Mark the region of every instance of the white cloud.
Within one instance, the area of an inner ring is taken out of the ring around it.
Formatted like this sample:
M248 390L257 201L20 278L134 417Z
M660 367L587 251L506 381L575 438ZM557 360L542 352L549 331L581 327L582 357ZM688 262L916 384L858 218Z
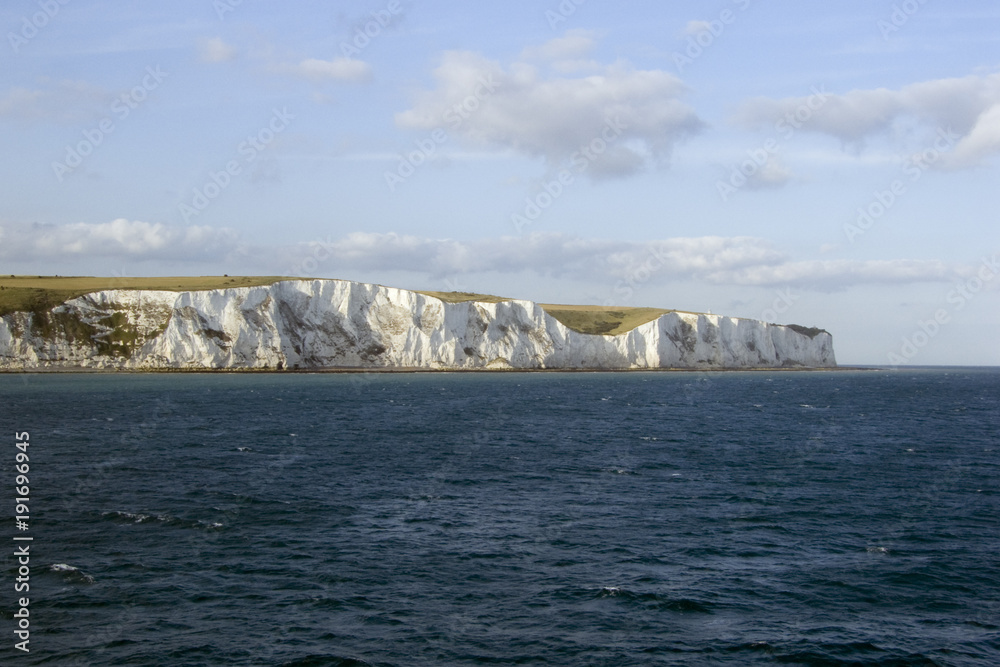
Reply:
M40 90L32 90L20 87L15 87L8 90L4 96L0 98L0 117L21 119L37 117L46 94Z
M776 264L751 266L732 271L711 272L705 276L710 282L724 284L773 286L782 285L805 285L829 289L846 287L857 284L895 284L929 282L946 282L959 276L964 270L960 267L951 267L938 260L904 260L819 260L783 262Z
M682 237L645 241L625 241L578 237L554 233L463 241L384 233L359 232L323 241L263 247L244 244L236 231L202 226L176 226L119 219L104 223L10 225L0 228L0 259L9 263L44 262L70 264L84 260L161 262L165 261L202 262L207 266L235 261L264 273L297 274L288 267L304 267L296 273L311 277L336 271L340 277L349 277L351 272L386 273L405 272L437 278L478 274L535 275L608 285L609 289L617 284L696 282L713 285L760 286L792 286L828 290L863 284L895 284L951 281L971 274L977 267L952 266L936 260L793 260L765 239L750 237Z
M569 59L550 62L549 65L552 71L559 74L579 74L583 73L598 74L605 68L599 62L589 59Z
M937 132L951 130L959 136L953 150L946 150L938 165L949 168L964 168L978 165L987 158L1000 153L1000 72L988 75L972 75L960 78L940 79L912 84L896 90L885 89L857 90L842 94L828 94L825 100L815 97L802 97L775 99L760 97L746 101L735 116L737 123L750 128L768 128L781 119L800 112L801 130L829 135L847 144L860 145L865 139L877 136L894 137L906 135L915 125L922 129L920 141L929 144L935 141Z
M946 166L957 167L980 164L985 159L1000 152L1000 102L980 115L971 130L960 140L951 153L945 156Z
M337 57L332 60L310 59L305 59L296 64L280 66L278 69L302 78L318 81L332 80L339 81L360 82L369 80L371 76L371 66L366 62L356 59L345 57Z
M687 23L684 30L684 35L689 36L696 35L702 32L711 30L711 24L709 21L701 20L692 20Z
M46 121L62 123L75 123L92 119L102 113L106 113L114 99L114 95L109 91L82 81L62 80L60 81L42 81L42 86L35 89L20 87L12 87L0 96L0 118L24 121Z
M3 231L4 242L0 249L0 258L11 260L51 259L89 257L114 257L138 259L194 259L219 257L238 248L238 235L232 230L198 226L181 227L121 219L103 223L39 224L6 227Z
M555 38L539 46L529 46L522 51L521 57L522 61L571 61L580 59L589 54L596 46L596 36L593 31L580 29L568 30L563 37Z
M558 277L568 276L586 280L615 280L629 277L653 257L657 258L657 275L663 278L686 278L707 272L732 271L760 264L780 261L782 256L761 239L711 237L670 239L646 242L615 241L602 239L586 239L559 234L536 233L520 237L504 237L465 242L448 239L433 239L389 233L370 233L358 232L339 239L328 239L320 244L322 253L331 266L361 271L406 271L440 277L458 274L489 273L509 274L526 272ZM288 265L317 254L315 243L282 248L281 261Z
M217 38L206 39L201 42L199 46L199 54L202 61L208 63L217 63L230 61L236 58L238 54L237 49L231 45L227 44L222 38L216 37Z
M439 277L461 274L497 273L501 274L534 273L556 278L567 277L590 282L604 281L613 286L617 281L659 282L696 281L719 285L759 286L797 286L821 289L839 289L858 284L894 284L950 281L966 273L968 267L950 266L938 260L791 260L764 239L749 237L683 237L642 242L579 238L566 235L537 233L521 237L505 237L466 242L382 233L356 233L318 244L301 244L280 249L281 261L292 266L306 257L327 256L326 262L340 270L373 271L404 271Z
M594 163L593 175L628 175L653 162L666 163L676 142L700 130L703 124L690 107L679 100L687 89L673 74L658 70L636 70L623 61L604 66L584 77L547 76L535 65L521 60L505 67L474 52L452 51L444 53L441 64L434 70L435 88L418 93L413 108L395 115L399 127L428 130L440 127L478 146L512 150L529 156L544 158L551 167L568 160L581 149L601 140L608 123L619 123L623 129L606 144L613 148ZM563 39L574 44L543 45L539 50L552 56L577 54L590 37L569 35Z
M763 166L747 177L746 188L754 190L778 188L786 184L793 179L793 174L784 166L779 158L775 156L770 156Z

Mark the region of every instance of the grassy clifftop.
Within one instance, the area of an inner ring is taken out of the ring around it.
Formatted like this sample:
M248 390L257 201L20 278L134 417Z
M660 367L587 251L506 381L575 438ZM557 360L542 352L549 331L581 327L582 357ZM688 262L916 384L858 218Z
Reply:
M0 315L18 311L38 312L48 310L68 300L92 292L115 289L187 291L268 285L285 278L275 276L257 277L202 276L196 277L147 277L143 278L121 277L8 276L0 276Z
M424 291L416 290L418 293L433 297L449 303L456 303L472 301L484 303L497 303L512 300L512 298L467 292L458 292L454 291L450 292Z
M225 276L118 278L112 277L11 276L0 277L0 315L18 311L33 312L47 311L68 300L92 292L114 289L132 289L176 291L192 291L269 285L280 280L293 279L276 276ZM656 308L587 306L552 304L538 304L548 313L568 328L581 333L607 335L616 335L627 332L670 311ZM465 292L445 292L421 291L420 293L451 303L471 301L487 303L495 303L511 300L505 297Z
M658 318L672 310L643 307L620 307L586 306L551 304L539 304L545 311L569 329L583 333L606 335L616 335L628 332L635 328Z
M645 323L656 319L671 310L640 307L615 307L548 304L538 304L550 315L569 329L582 333L606 335L616 335L627 332ZM502 297L466 292L439 292L423 291L419 293L437 298L450 303L473 301L489 303L496 303L510 299Z

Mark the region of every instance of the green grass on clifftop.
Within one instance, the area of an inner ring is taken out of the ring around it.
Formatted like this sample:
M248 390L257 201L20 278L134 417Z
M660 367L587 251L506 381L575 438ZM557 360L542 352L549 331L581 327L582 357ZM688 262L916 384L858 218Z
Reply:
M467 292L459 292L453 291L449 292L427 291L416 291L418 293L433 297L448 303L459 303L472 301L486 303L498 303L513 300L509 298L490 295Z
M654 320L672 310L643 307L620 307L586 306L551 304L539 304L545 311L568 328L581 333L605 335L616 335L628 332L641 325Z
M539 304L546 312L569 329L582 333L604 335L616 335L627 332L670 311L665 309L634 307L615 307L548 304ZM467 292L444 292L422 291L420 293L437 298L449 303L469 302L496 303L511 300L503 297Z
M18 311L29 311L36 312L48 310L68 300L92 292L114 289L185 291L268 285L285 278L273 276L259 277L220 276L152 277L137 278L129 277L72 277L50 276L7 276L0 277L0 315Z
M17 311L44 312L68 300L93 292L112 289L132 289L176 291L192 291L268 285L278 281L295 279L275 276L227 276L116 278L110 277L14 276L0 277L0 316ZM549 314L568 328L581 333L603 335L620 335L672 311L667 309L640 307L616 307L549 304L538 304ZM447 292L422 291L418 292L451 303L469 302L496 303L512 300L505 297L465 292ZM814 336L813 330L805 330L806 335Z

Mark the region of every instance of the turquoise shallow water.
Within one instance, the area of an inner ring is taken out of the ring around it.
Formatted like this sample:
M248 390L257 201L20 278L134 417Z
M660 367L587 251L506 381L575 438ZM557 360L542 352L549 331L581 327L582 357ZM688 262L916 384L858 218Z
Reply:
M988 369L940 369L891 372L616 373L329 375L0 375L3 432L30 431L32 505L31 654L13 650L15 558L3 555L3 664L256 665L1000 665L1000 372ZM8 515L13 510L13 437L1 457Z

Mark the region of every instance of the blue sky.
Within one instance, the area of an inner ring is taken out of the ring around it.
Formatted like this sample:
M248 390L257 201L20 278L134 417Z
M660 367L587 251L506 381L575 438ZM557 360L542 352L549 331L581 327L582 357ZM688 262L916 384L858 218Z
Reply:
M450 3L403 0L347 2L16 0L0 5L4 33L0 110L4 196L0 202L0 270L11 273L76 275L273 274L354 279L416 289L478 291L550 302L657 306L819 326L831 331L842 364L1000 364L996 209L1000 147L1000 7L991 2L887 1L808 3L777 0Z

